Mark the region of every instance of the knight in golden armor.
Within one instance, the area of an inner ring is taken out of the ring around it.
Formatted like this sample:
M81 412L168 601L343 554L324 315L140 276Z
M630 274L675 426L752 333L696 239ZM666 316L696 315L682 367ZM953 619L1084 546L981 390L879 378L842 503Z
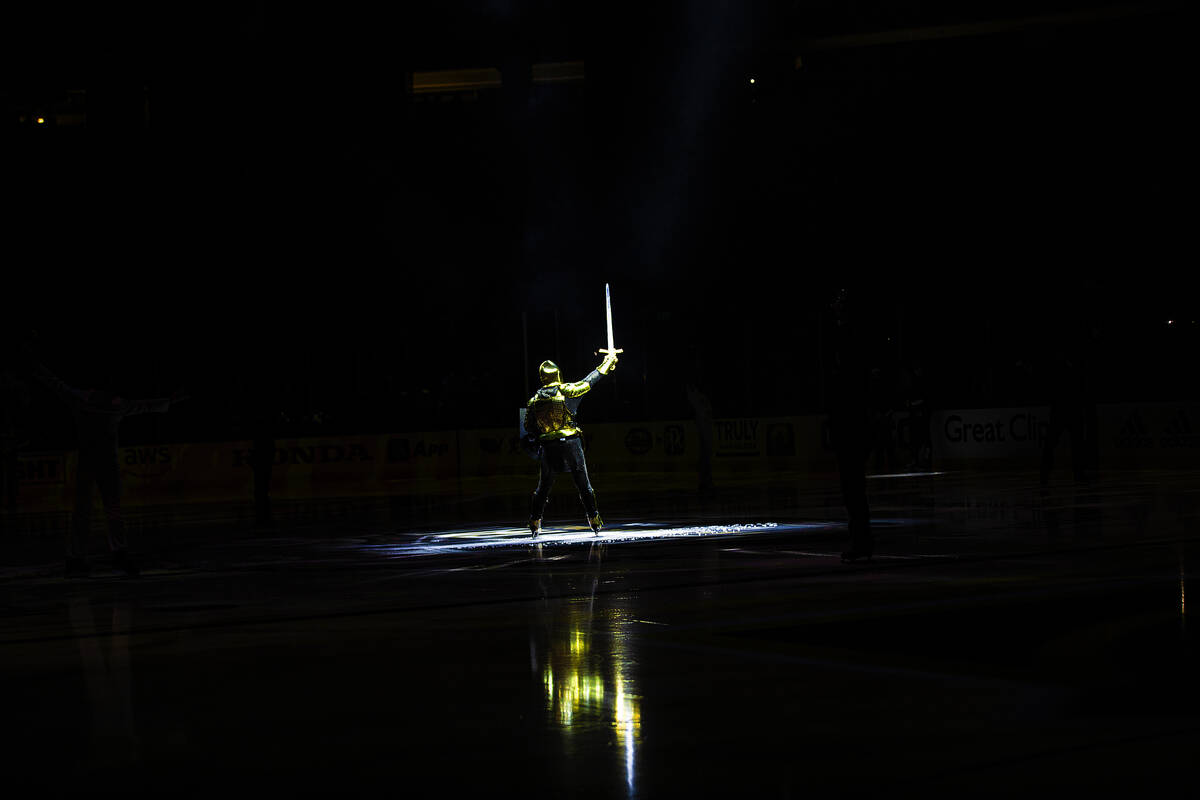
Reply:
M589 480L583 445L582 432L575 418L581 400L600 380L614 369L617 359L616 352L609 352L599 366L578 382L564 383L558 365L550 361L543 361L539 368L540 387L526 405L524 420L525 435L530 445L536 449L540 466L539 480L532 497L529 526L534 538L541 532L543 513L552 487L559 473L570 473L586 512L589 525L597 534L603 524L597 509L596 497Z

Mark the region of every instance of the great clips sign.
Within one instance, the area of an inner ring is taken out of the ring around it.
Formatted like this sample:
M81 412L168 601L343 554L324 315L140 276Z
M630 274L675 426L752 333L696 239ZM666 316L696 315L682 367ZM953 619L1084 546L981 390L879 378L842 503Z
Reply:
M950 460L1001 459L1031 459L1036 463L1049 428L1049 409L1045 407L1001 408L947 410L934 415L930 430L935 458Z

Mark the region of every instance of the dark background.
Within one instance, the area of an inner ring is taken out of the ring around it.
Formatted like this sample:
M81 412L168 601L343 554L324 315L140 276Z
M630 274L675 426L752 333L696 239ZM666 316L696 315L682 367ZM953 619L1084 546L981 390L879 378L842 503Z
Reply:
M186 386L193 399L165 416L127 422L126 442L242 436L248 396L277 395L286 433L307 434L509 426L543 357L557 360L571 379L587 374L604 343L603 284L612 284L620 366L585 409L590 420L690 418L684 385L694 380L710 394L716 416L809 414L823 410L818 333L833 291L847 287L868 312L876 362L895 380L920 363L935 406L1043 403L1054 355L1062 345L1091 347L1098 401L1193 398L1197 308L1192 267L1189 47L1179 5L1135 6L1088 2L692 2L581 4L493 0L379 8L350 2L305 8L262 2L170 6L10 6L4 12L5 330L9 343L36 329L36 353L69 382L152 395ZM505 76L501 88L429 96L408 91L413 71L495 66ZM532 85L531 64L583 60L585 81ZM41 410L36 435L49 446L64 435L59 409ZM862 34L925 30L869 46ZM67 107L83 109L85 124L55 124Z

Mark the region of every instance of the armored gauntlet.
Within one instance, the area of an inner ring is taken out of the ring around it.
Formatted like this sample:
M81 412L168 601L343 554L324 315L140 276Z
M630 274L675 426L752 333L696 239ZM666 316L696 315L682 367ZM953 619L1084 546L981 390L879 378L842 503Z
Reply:
M615 353L610 353L605 358L603 362L597 367L597 371L602 375L607 375L614 369L618 359Z

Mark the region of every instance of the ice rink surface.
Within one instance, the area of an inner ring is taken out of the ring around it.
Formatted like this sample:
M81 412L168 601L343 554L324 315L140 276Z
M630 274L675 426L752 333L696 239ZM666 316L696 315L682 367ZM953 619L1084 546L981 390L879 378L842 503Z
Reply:
M556 493L536 541L522 525L525 498L476 498L443 505L382 500L279 506L276 528L255 531L244 508L159 508L132 515L131 526L146 566L140 580L118 578L97 557L92 579L62 578L60 519L6 516L0 630L10 786L23 792L195 796L232 791L390 796L592 797L1011 796L1021 791L1157 795L1190 776L1200 734L1196 631L1185 619L1190 563L1197 563L1199 472L1112 473L1083 486L1061 479L1042 489L1033 473L946 473L872 477L868 485L878 550L871 563L841 564L846 532L837 487L828 480L783 475L761 484L719 487L716 496L596 483L607 527L594 536L565 490Z

